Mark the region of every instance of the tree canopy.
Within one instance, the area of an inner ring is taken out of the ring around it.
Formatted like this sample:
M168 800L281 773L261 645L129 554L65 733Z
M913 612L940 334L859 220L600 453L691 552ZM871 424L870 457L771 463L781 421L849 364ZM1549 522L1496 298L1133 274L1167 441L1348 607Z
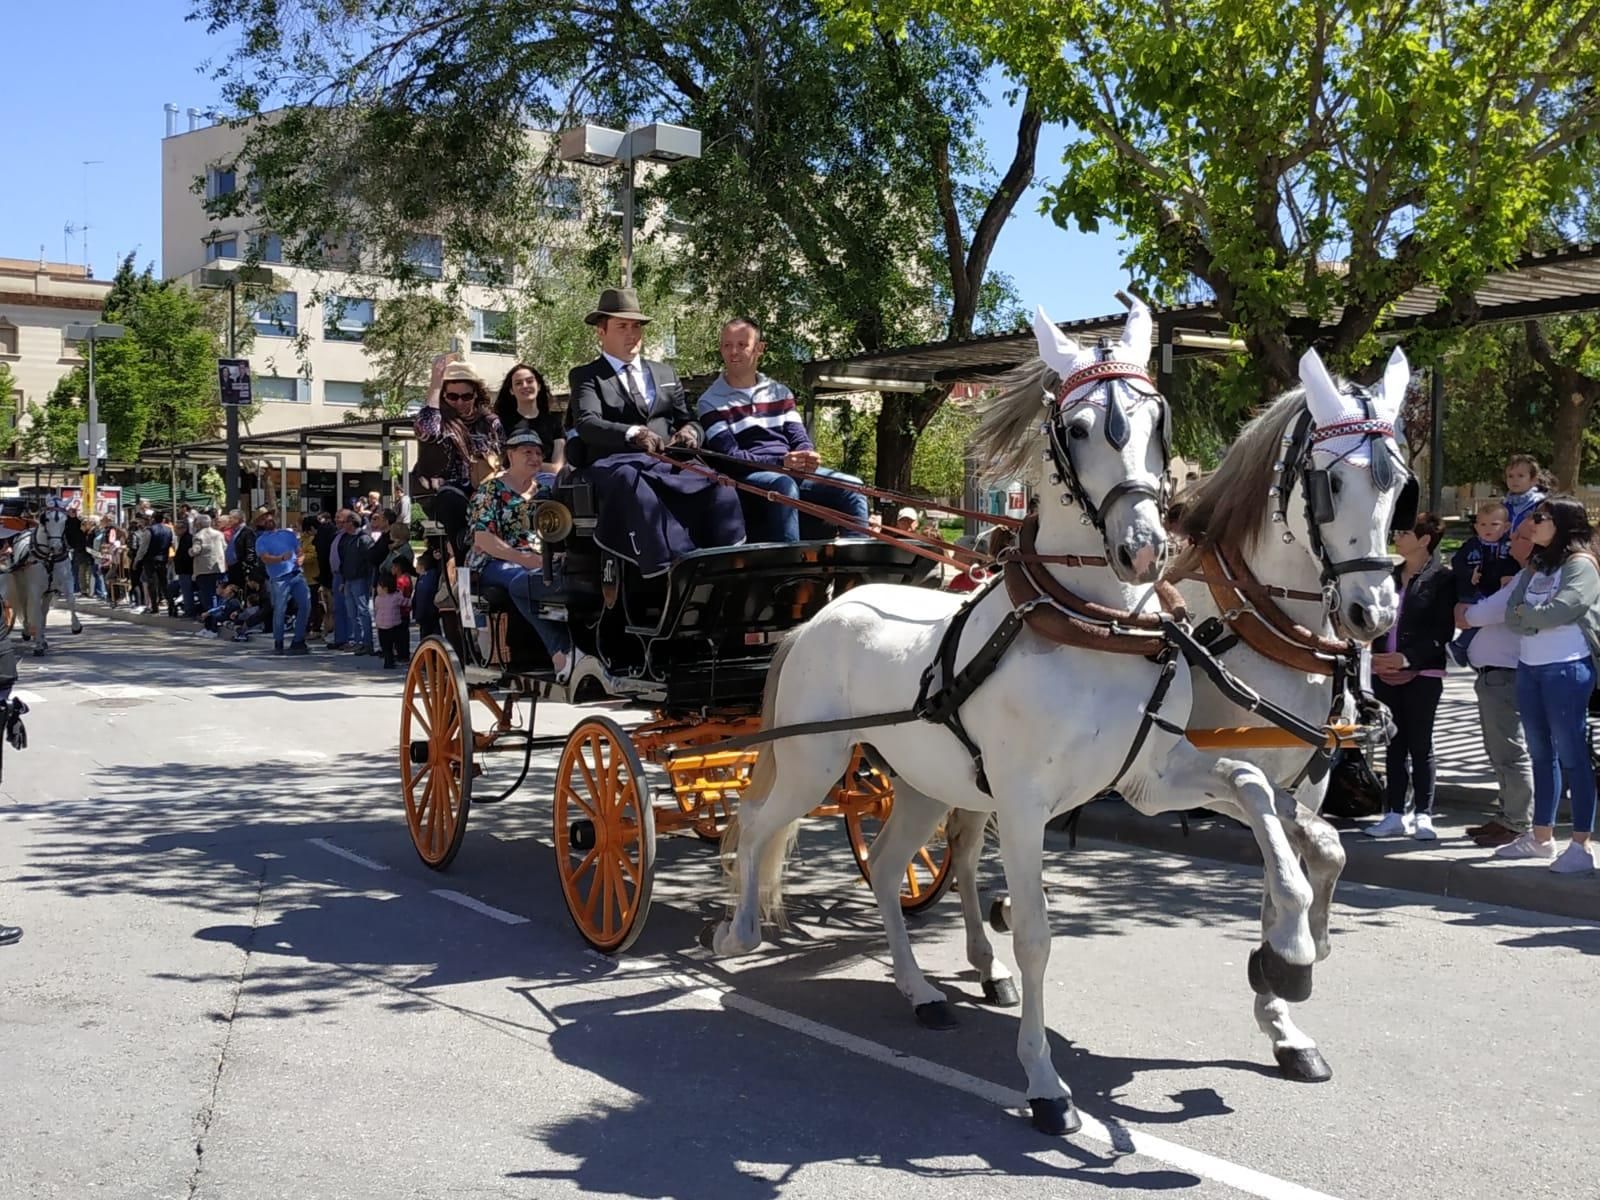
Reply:
M239 49L218 69L226 99L241 117L268 114L250 127L242 153L252 184L215 203L215 212L250 206L284 237L285 250L311 265L347 256L355 233L364 267L420 283L413 243L420 233L441 237L451 283L473 262L513 257L534 268L566 188L549 158L529 151L528 126L558 127L579 118L620 126L660 118L702 130L704 154L644 180L645 203L682 248L675 266L711 310L754 315L771 334L774 370L811 354L854 353L942 335L962 336L1015 315L988 264L996 236L1032 176L1041 115L1025 93L1019 97L1017 133L999 174L990 171L974 124L985 80L982 56L952 43L940 21L876 28L852 52L833 38L814 0L784 6L756 0L590 0L533 5L487 4L479 0L384 0L356 7L305 0L194 0L194 17L238 38ZM878 424L878 477L904 483L915 437L945 397L939 389L924 396L886 396Z

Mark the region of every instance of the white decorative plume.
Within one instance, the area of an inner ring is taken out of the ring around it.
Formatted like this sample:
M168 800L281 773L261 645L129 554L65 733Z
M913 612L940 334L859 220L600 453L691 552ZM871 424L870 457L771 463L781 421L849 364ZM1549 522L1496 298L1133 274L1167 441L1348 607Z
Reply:
M1040 305L1036 309L1033 326L1041 358L1049 368L1064 378L1077 370L1084 353L1072 339L1063 334Z
M1307 351L1300 361L1298 374L1305 389L1307 405L1317 429L1325 429L1335 424L1366 419L1368 415L1360 399L1340 389L1326 369L1316 351ZM1382 391L1374 395L1374 417L1391 423L1397 415L1409 375L1403 354L1397 350L1385 373ZM1364 432L1330 438L1315 444L1313 453L1320 456L1323 463L1342 458L1355 463L1370 462L1370 444ZM1397 358L1403 372L1391 399L1389 392Z

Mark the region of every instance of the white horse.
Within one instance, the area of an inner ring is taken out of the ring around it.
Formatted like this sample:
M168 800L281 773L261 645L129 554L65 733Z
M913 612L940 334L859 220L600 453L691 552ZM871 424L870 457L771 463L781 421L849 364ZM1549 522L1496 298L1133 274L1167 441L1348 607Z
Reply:
M1201 486L1179 500L1182 530L1191 544L1171 569L1196 629L1215 628L1210 643L1229 672L1277 708L1316 728L1332 716L1347 723L1360 717L1350 687L1334 687L1334 674L1344 674L1341 684L1358 684L1359 646L1386 632L1396 617L1397 603L1386 546L1391 525L1405 527L1414 519L1415 483L1406 473L1395 426L1411 372L1402 352L1396 349L1378 386L1370 390L1329 376L1314 350L1301 359L1302 386L1282 395L1242 431L1217 469ZM1337 832L1317 815L1326 786L1325 760L1310 771L1315 751L1306 743L1249 751L1250 760L1301 801L1286 819L1286 835L1303 862L1314 895L1308 918L1319 962L1328 956L1329 907L1346 858ZM1289 1017L1289 1000L1252 971L1255 1017L1285 1078L1320 1083L1333 1074L1316 1044ZM968 957L986 981L992 956L976 883L983 842L982 820L957 812L946 827L966 926ZM1203 672L1196 672L1188 729L1272 728L1262 715L1240 708ZM1204 581L1224 561L1251 598ZM986 999L1005 1003L1009 989L985 982ZM1263 921L1269 928L1275 918L1270 891L1264 896Z
M46 654L48 647L46 626L52 596L65 596L70 612L72 634L81 634L83 628L76 609L76 596L71 577L71 552L64 535L72 515L60 498L51 497L45 504L35 527L20 534L13 541L12 565L9 575L12 603L22 626L22 638L32 640L35 656Z
M889 939L896 984L925 1025L950 1024L944 994L927 980L914 960L899 903L899 879L949 807L997 815L1000 844L1014 909L1015 951L1023 982L1018 1045L1035 1126L1049 1133L1073 1132L1080 1126L1070 1091L1053 1066L1045 1033L1043 981L1051 944L1041 877L1045 822L1086 802L1112 783L1141 811L1154 814L1210 804L1250 824L1264 855L1272 918L1251 970L1282 995L1307 996L1316 947L1307 919L1312 896L1280 814L1294 808L1259 769L1239 759L1202 754L1181 738L1192 696L1186 665L1064 644L1027 624L959 713L966 741L948 726L918 721L878 726L870 717L903 710L938 676L940 649L962 606L961 598L914 588L875 585L852 589L784 641L769 673L763 722L767 729L830 721L829 730L772 741L761 751L734 830L736 907L711 938L717 954L747 953L761 942L760 916L781 914L781 879L794 824L837 780L855 743L868 743L897 777L893 814L870 852L873 886ZM1058 503L1043 502L1028 568L1043 593L1065 594L1079 614L1144 610L1169 549L1161 514L1170 414L1141 369L1150 349L1151 315L1135 303L1114 363L1076 346L1039 311L1034 325L1043 361L1008 376L976 439L979 459L1006 476L1037 460L1041 416ZM1008 588L993 587L974 599L956 638L953 663L968 665L1016 610ZM1009 977L991 954L977 965L988 990ZM1026 608L1061 610L1063 604L1042 594ZM980 749L986 780L969 748Z

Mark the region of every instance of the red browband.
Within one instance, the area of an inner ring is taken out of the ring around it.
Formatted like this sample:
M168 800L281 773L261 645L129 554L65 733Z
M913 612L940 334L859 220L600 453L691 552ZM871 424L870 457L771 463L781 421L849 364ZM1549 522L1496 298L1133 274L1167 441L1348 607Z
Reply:
M1318 428L1313 434L1311 441L1315 444L1340 436L1363 435L1375 434L1386 437L1394 437L1393 424L1375 419L1356 419L1337 423L1324 427Z
M1075 372L1063 380L1056 391L1056 400L1059 404L1075 391L1092 383L1122 378L1141 380L1155 390L1155 382L1144 369L1136 364L1114 360L1106 360L1094 363Z

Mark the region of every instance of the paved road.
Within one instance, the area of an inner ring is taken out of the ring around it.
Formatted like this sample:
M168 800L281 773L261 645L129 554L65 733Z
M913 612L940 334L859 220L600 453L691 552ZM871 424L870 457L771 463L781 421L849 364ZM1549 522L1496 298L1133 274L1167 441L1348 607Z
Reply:
M650 925L630 955L616 963L584 951L561 906L547 840L550 761L537 767L523 798L474 812L463 854L443 877L420 866L404 833L392 764L400 678L346 659L289 660L90 618L45 663L25 662L32 748L6 757L0 791L0 917L27 926L23 943L0 951L0 1197L408 1198L605 1196L747 1198L1147 1196L1594 1197L1590 1158L1600 1087L1587 1046L1600 996L1600 930L1575 922L1370 888L1346 888L1335 915L1337 946L1301 1016L1336 1069L1331 1085L1283 1083L1251 1018L1243 961L1253 943L1258 880L1240 868L1094 844L1052 857L1054 945L1049 994L1057 1057L1097 1135L1050 1142L1002 1107L1021 1085L1011 1016L965 1003L956 1033L921 1032L890 985L875 916L837 828L807 828L795 881L794 928L779 945L731 965L707 961L695 936L717 909L718 864L694 839L664 842ZM924 967L962 999L974 997L952 898L913 930ZM540 724L559 731L573 714L551 705Z

